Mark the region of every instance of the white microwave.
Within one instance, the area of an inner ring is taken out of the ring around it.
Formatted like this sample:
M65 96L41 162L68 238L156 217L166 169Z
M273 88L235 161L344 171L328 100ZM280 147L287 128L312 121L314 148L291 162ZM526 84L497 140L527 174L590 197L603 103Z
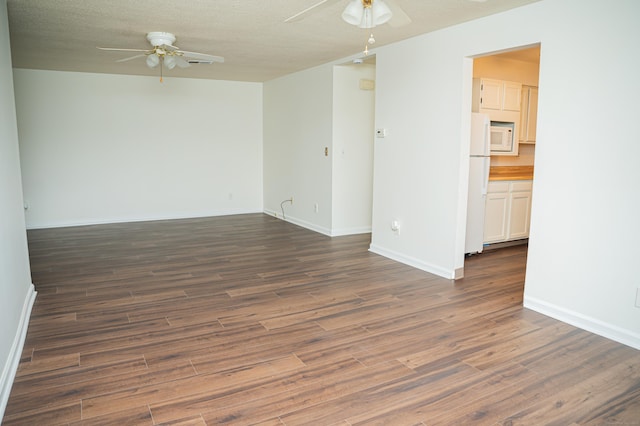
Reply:
M509 152L513 150L515 127L515 123L511 122L505 122L491 121L490 136L491 144L490 151Z

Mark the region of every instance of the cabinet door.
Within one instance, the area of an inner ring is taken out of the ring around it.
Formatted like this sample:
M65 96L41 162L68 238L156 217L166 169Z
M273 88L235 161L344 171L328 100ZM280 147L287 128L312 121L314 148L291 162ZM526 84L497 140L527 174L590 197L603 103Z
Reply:
M507 237L507 217L509 196L508 192L488 192L487 194L485 208L484 241L486 243L505 241Z
M531 191L522 191L520 192L511 192L509 195L510 212L509 213L509 226L507 238L508 240L515 239L527 238L529 235L530 211L531 203Z
M486 79L482 79L481 84L481 94L480 107L484 109L500 110L502 109L503 95L503 82L499 80Z
M536 139L537 114L538 104L538 87L530 87L529 90L528 99L527 128L526 141L530 143L535 143Z
M516 112L520 111L521 107L521 93L522 87L521 83L511 82L504 82L503 95L503 100L502 109L505 111L512 111Z
M519 142L526 142L528 129L527 122L528 124L529 86L522 86L521 95L520 125L519 128Z

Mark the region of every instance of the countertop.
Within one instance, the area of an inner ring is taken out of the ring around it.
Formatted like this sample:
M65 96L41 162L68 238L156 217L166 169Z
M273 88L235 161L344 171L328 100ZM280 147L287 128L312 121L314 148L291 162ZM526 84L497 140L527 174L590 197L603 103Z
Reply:
M533 178L534 169L533 166L495 166L491 167L490 166L489 181L523 180L532 180Z

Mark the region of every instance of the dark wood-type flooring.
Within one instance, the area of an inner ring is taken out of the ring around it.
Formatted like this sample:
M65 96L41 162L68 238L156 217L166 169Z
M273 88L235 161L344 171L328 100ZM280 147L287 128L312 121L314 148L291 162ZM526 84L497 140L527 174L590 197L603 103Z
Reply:
M490 251L467 260L464 279L455 283L368 252L369 235L329 238L263 214L252 215L36 230L28 231L33 278L38 292L22 357L4 418L3 425L153 425L250 425L441 425L462 424L585 425L640 424L640 352L521 307L527 247L519 246Z

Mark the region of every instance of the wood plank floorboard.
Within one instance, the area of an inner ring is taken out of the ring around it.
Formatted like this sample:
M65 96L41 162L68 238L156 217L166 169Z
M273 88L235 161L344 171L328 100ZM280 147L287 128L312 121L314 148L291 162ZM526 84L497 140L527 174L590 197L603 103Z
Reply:
M30 230L28 235L33 281L38 292L25 343L2 425L342 425L583 425L640 424L640 352L522 307L527 247L523 245L493 250L465 259L465 278L453 282L368 252L369 234L330 238L259 213L233 216Z

